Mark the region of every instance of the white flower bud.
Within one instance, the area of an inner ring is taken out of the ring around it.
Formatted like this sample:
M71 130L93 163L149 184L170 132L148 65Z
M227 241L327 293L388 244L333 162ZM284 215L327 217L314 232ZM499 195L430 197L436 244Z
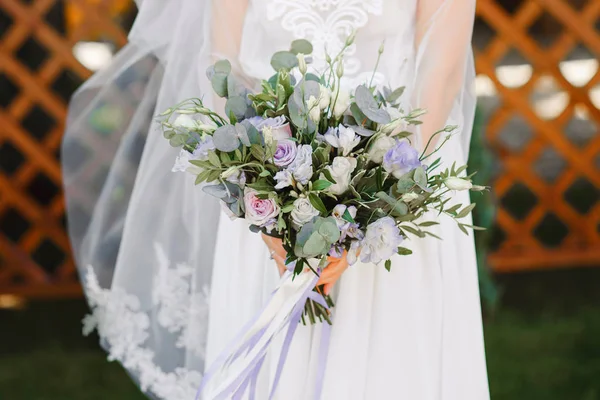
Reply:
M471 181L462 178L454 177L449 177L444 180L445 185L448 189L453 190L459 190L459 191L471 189L473 186L471 182Z
M298 67L302 75L305 75L308 69L307 64L305 59L305 55L302 53L298 53L297 56L299 66Z

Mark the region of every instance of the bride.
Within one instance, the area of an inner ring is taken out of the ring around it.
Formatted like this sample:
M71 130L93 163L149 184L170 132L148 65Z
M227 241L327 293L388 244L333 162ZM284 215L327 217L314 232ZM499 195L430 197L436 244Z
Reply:
M70 235L92 312L84 320L84 333L97 330L110 359L120 361L150 399L193 400L205 370L250 318L256 314L278 283L283 254L280 242L251 233L242 221L230 221L221 211L216 201L197 188L189 175L170 172L177 152L169 146L151 117L186 98L202 97L208 106L219 107L204 72L216 59L226 58L233 62L235 74L250 84L273 73L268 61L273 52L288 48L292 39L307 38L316 46L312 67L318 70L323 66L325 50L335 54L350 33L357 31L355 44L347 50L344 66L348 89L373 78L375 84L405 85L404 108L424 107L429 110L413 140L421 147L436 130L449 123L461 129L442 149L441 154L446 165L466 163L475 102L472 92L473 64L470 46L476 0L138 0L139 13L127 44L108 68L92 77L72 99L62 153ZM321 279L336 301L324 376L316 377L321 326L299 326L274 399L313 399L317 380L322 381L321 400L399 399L412 400L480 400L489 399L473 239L461 233L452 221L441 218L436 233L445 240L421 239L408 243L414 254L394 258L390 273L381 266L357 263L349 268L343 259L326 270ZM268 399L278 355L276 344L264 364L256 391L258 400ZM381 44L385 48L376 75L372 75ZM458 192L457 202L467 203L466 192Z

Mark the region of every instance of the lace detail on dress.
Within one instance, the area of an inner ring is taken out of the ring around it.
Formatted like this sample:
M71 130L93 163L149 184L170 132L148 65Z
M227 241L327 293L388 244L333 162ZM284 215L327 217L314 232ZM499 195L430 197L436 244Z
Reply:
M314 68L321 72L326 68L325 55L326 49L329 54L337 54L342 48L346 39L351 32L366 25L370 14L381 15L383 11L383 0L273 0L267 7L267 19L271 21L280 19L283 28L292 33L295 38L305 38L311 40L314 46ZM350 77L358 73L361 68L360 60L354 56L357 48L353 45L345 52L345 74Z
M106 343L109 351L108 360L118 361L137 376L142 390L151 392L160 399L169 400L186 400L193 399L203 376L198 371L185 368L177 368L172 372L165 372L154 361L155 354L146 343L150 339L151 316L156 315L156 320L161 327L172 333L179 333L175 347L188 349L196 355L203 357L206 345L209 295L207 286L196 293L190 283L192 279L193 268L184 264L178 264L172 269L164 251L159 245L154 245L159 266L159 273L155 280L152 290L153 300L157 313L141 310L139 298L118 289L102 289L92 267L88 267L86 277L86 286L88 298L92 312L83 319L83 332L86 336L96 329L102 341Z

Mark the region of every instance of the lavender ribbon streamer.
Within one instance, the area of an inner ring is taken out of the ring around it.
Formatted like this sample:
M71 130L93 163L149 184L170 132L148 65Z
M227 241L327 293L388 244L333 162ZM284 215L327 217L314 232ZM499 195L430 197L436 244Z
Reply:
M268 301L266 306L246 325L227 348L216 360L206 372L196 395L196 400L200 399L201 394L218 369L225 365L232 363L244 353L248 354L253 350L273 322L274 316L267 325L254 334L234 352L236 345L254 325L268 306ZM299 324L306 301L310 299L320 304L325 308L330 309L322 295L313 291L319 277L315 276L294 305L284 324L289 324L283 343L269 398L272 399L278 386L293 337ZM257 379L265 358L267 349L272 342L272 337L267 340L254 360L229 384L214 397L209 400L220 400L229 398L236 399L241 399L246 390L250 388L250 400L255 398ZM330 325L325 322L323 327L319 352L317 375L315 386L315 399L319 400L322 389L330 335ZM294 265L289 265L288 269L293 269ZM277 291L272 294L271 300Z

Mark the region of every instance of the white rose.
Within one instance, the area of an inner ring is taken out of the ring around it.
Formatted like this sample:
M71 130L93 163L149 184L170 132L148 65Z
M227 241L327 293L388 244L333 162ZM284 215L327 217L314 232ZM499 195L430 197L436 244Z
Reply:
M326 190L335 195L340 195L347 191L350 183L352 173L357 165L356 159L349 157L335 157L332 163L332 165L327 167L336 183L331 186Z
M471 181L464 179L456 177L449 177L444 180L444 182L445 186L449 189L454 190L468 190L472 188L473 186L471 182Z
M197 128L197 124L195 120L193 119L188 115L182 114L177 117L173 123L173 126L177 128L181 128L185 129L192 130Z
M378 164L382 164L384 155L395 145L396 141L392 138L388 136L383 135L378 138L374 142L368 152L370 160Z
M320 119L321 115L321 111L319 107L319 100L313 96L310 96L308 100L307 101L307 107L309 112L309 116L311 120L315 123L318 123Z
M341 88L337 96L337 100L335 100L335 104L333 112L336 118L340 118L348 108L350 106L351 100L350 92L349 92ZM335 98L335 94L333 97Z
M324 110L330 105L331 97L330 92L328 88L320 84L319 109Z
M291 217L293 225L295 229L299 229L305 224L311 221L315 217L319 215L319 211L315 209L307 198L302 197L295 200L293 204L294 208L291 212Z

